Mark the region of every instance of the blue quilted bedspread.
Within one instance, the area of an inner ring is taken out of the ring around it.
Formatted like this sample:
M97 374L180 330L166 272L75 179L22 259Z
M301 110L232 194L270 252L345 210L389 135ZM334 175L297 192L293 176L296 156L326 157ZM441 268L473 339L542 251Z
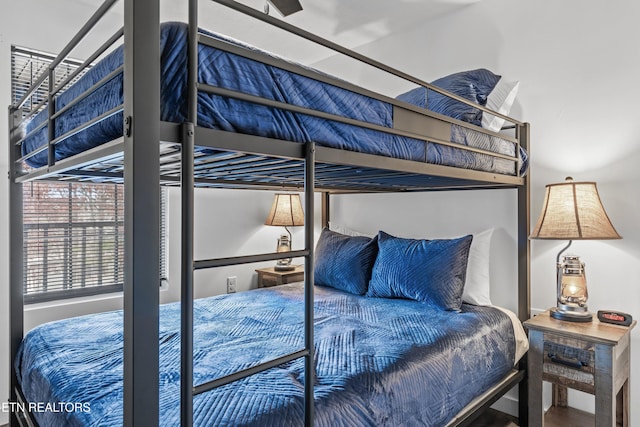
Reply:
M513 162L431 144L421 141L249 103L200 93L198 97L198 126L300 142L314 141L320 145L390 157L442 164L514 175L515 166ZM240 91L265 98L305 107L386 127L392 127L392 105L271 66L200 44L199 49L199 81L211 85ZM181 23L166 23L161 26L161 120L180 123L186 121L186 58L187 26ZM121 73L56 119L55 133L58 137L123 103L123 77ZM74 135L56 145L56 160L62 159L122 136L122 112L102 120L87 130ZM121 46L94 66L85 76L56 100L57 110L62 108L123 63L123 50ZM510 142L454 125L452 133L453 141L466 145L495 150L503 154L515 155L515 146ZM23 156L46 144L47 126L29 135L22 147ZM31 166L38 167L48 164L46 150L26 159ZM27 124L25 131L30 132L46 119L46 112L42 112ZM247 49L258 50L243 44ZM213 37L225 39L217 34Z
M317 426L442 426L474 397L491 386L513 367L515 347L512 325L507 315L495 308L464 305L461 313L432 309L416 301L358 296L327 288L315 288L315 332L316 368L315 405ZM122 312L118 311L64 320L39 326L26 335L15 363L18 379L29 402L75 402L89 404L90 411L35 413L41 426L119 426L122 422ZM194 314L194 383L198 384L303 348L303 287L298 284L196 300ZM195 425L202 426L299 426L303 424L304 361L298 360L197 396L194 400ZM171 304L161 307L160 332L160 419L163 426L179 426L180 332L179 305Z

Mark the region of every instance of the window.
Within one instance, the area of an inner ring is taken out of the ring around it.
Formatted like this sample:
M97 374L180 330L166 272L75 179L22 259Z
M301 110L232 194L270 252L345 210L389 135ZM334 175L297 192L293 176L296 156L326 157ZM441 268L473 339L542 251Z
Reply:
M120 184L110 184L32 182L23 185L24 227L24 296L27 303L121 291L123 286L124 258L124 187ZM166 280L165 244L166 240L166 191L162 190L161 202L161 240L160 269L161 283Z
M31 182L23 184L23 202L24 244L23 253L24 295L25 303L30 303L119 291L123 289L124 257L124 188L122 184L53 182ZM12 100L17 101L25 94L31 84L53 59L51 55L23 48L12 47ZM160 285L166 280L166 189L161 192ZM33 94L23 109L24 113L39 106L46 95L46 91L39 90ZM62 81L77 68L79 61L65 61L64 66L56 74L56 81Z
M122 290L123 278L123 189L121 185L56 183L46 182L34 182L23 185L24 227L24 294L26 303L103 292Z

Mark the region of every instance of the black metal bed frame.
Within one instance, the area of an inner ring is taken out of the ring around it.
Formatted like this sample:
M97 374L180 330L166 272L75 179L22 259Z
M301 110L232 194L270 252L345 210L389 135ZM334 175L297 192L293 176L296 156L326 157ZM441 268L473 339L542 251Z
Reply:
M331 77L314 74L305 68L259 54L240 51L234 46L198 33L197 0L189 0L188 84L188 122L180 124L160 122L159 0L124 0L125 24L82 65L87 66L124 34L124 104L66 135L55 138L53 122L61 112L55 110L54 98L68 82L55 86L54 78L49 78L49 145L49 166L24 172L17 128L22 120L20 106L47 79L45 73L18 104L9 107L10 203L10 246L17 249L23 246L22 184L34 180L93 180L125 182L124 381L124 426L158 426L158 399L159 235L160 185L180 185L182 189L181 356L181 426L193 424L193 396L297 358L305 357L305 378L313 378L313 255L314 191L322 191L322 222L326 225L329 215L329 193L351 192L425 191L454 189L517 188L518 201L518 314L521 321L530 318L529 176L518 177L516 158L467 147L454 146L514 161L515 175L502 175L371 155L323 147L204 128L197 125L197 91L229 97L444 145L454 144L439 137L441 126L455 124L505 138L528 149L529 125L474 104L476 108L506 119L516 136L512 137L494 133L398 101ZM194 216L194 186L280 190L305 188L305 249L287 253L286 257L305 257L305 349L204 384L193 385L193 274L195 270L284 258L282 254L273 253L195 261L193 250ZM249 57L393 104L394 116L402 117L407 124L392 129L197 83L197 47L199 42ZM124 111L123 137L64 160L55 161L55 145L69 136L118 111ZM381 70L468 104L467 100L440 90L421 80L231 0L212 0ZM478 398L453 419L451 425L469 425L478 414L518 383L521 426L526 424L527 413L525 360L490 392ZM11 250L10 279L11 361L15 359L23 334L22 250ZM106 0L51 64L48 76L96 24L118 0ZM313 381L305 381L305 425L314 425ZM24 401L15 373L11 367L11 402ZM11 415L11 425L37 425L29 413ZM206 155L195 146L214 148L225 154Z

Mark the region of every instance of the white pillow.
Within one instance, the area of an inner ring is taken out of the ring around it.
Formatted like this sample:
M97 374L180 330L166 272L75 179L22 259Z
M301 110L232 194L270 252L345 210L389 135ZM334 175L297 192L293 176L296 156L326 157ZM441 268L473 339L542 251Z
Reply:
M373 237L373 236L363 233L354 230L342 225L329 222L329 229L338 233L350 236L360 236Z
M486 107L503 115L508 115L511 108L515 100L519 87L519 81L508 81L502 76L487 98ZM483 111L482 118L482 127L495 132L500 132L505 120Z
M493 229L489 229L482 232L474 234L470 249L467 267L466 280L462 297L463 302L475 305L492 305L490 298L490 248Z

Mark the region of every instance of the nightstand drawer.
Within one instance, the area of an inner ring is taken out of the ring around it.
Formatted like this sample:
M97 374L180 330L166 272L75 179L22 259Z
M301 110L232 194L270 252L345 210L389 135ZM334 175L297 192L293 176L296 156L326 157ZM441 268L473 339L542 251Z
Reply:
M547 381L593 394L595 393L595 349L593 343L583 340L564 337L548 333L544 333L543 338L543 379Z

